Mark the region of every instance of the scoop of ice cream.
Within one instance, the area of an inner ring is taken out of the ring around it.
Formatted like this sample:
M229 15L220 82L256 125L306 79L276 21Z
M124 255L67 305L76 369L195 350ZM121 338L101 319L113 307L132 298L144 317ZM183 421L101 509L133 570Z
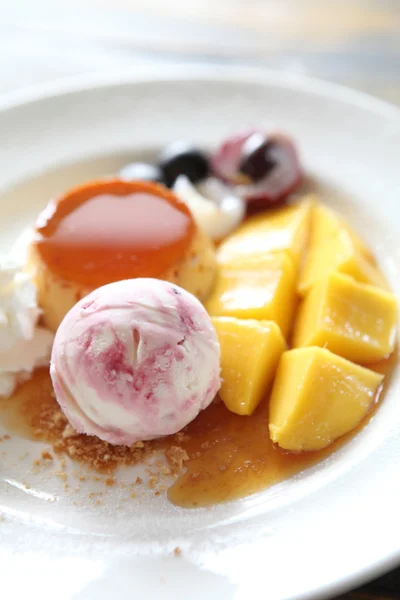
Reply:
M147 440L175 433L195 418L199 412L211 403L220 386L220 350L217 336L206 310L193 295L175 285L157 279L140 278L113 283L99 288L84 298L69 311L58 329L53 346L50 372L58 402L71 424L78 432L97 436L110 443L130 445L138 441Z

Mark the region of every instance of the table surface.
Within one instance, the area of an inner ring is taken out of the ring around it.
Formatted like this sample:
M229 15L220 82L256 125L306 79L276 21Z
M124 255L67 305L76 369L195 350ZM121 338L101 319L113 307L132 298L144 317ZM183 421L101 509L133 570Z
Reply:
M356 88L400 105L400 0L336 0L328 3L316 0L161 0L71 0L67 3L60 0L20 0L12 3L7 0L0 0L0 93L70 75L107 71L117 68L150 64L207 64L249 65L314 76ZM342 597L347 600L400 599L400 569Z

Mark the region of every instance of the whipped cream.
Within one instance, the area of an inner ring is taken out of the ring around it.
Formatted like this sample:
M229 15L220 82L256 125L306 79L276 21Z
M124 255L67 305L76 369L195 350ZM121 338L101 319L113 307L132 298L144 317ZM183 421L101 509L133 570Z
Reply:
M38 326L40 312L36 298L36 288L30 275L22 271L21 267L15 263L7 260L0 260L0 396L10 396L18 383L28 379L35 367L48 365L53 339L53 334L45 328Z
M194 218L198 226L210 236L214 240L221 240L238 227L244 218L246 211L246 205L243 199L234 195L228 187L215 178L210 177L196 186L184 175L180 175L177 179L174 185L174 191L181 201L185 203L191 211Z

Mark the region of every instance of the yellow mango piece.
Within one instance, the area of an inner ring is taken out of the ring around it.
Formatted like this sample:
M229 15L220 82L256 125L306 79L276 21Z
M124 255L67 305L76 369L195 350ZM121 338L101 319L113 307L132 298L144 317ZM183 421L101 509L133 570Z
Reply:
M292 350L283 353L280 360L270 400L270 419L269 428L272 441L288 451L309 451L318 450L325 447L357 426L367 414L375 398L384 376L369 369L357 365L322 348L311 347Z
M299 309L294 329L293 347L316 346L325 347L339 355L358 363L369 363L383 359L393 352L396 338L397 306L394 295L381 289L354 281L351 277L333 272L328 278L315 285L303 301Z
M286 253L277 253L269 256L244 258L231 265L222 265L213 291L206 304L206 308L211 316L229 316L244 319L269 320L276 321L285 337L291 325L297 298L296 293L296 269L293 259Z
M301 257L308 242L312 211L315 203L314 198L310 196L294 205L273 209L251 217L221 244L217 253L217 259L220 264L229 264L243 257L260 256L274 252L288 251L296 261Z
M384 289L388 289L387 282L372 261L371 254L367 255L367 250L365 245L336 214L323 205L317 205L313 212L311 227L310 243L305 263L301 271L298 284L298 291L301 296L305 295L315 283L324 278L329 273L335 271L341 272L349 275L358 281L368 283Z
M286 343L278 326L274 322L268 321L245 320L227 317L213 317L212 321L217 333L221 348L221 370L222 384L219 394L228 409L233 412L240 415L250 415L265 397L273 380L279 359L286 347Z

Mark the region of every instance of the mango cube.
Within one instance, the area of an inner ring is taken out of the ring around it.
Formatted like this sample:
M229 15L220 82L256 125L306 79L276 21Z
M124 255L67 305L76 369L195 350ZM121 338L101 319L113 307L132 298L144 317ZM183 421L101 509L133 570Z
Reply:
M302 255L308 242L312 211L314 206L314 200L311 196L297 204L268 211L251 217L221 244L217 253L217 259L220 264L230 264L239 258L254 256L260 256L274 252L288 251L297 262Z
M310 241L307 257L299 278L298 291L301 296L305 295L315 283L324 278L328 273L336 271L351 275L355 280L371 284L384 289L388 289L387 283L382 275L372 261L363 242L342 221L337 215L322 205L317 205L313 211Z
M371 407L384 376L355 364L324 349L314 347L291 350L284 352L280 360L270 402L270 419L269 428L272 441L288 451L309 451L318 450L327 446L336 439L354 429L366 415Z
M285 341L278 326L274 322L268 321L244 320L227 317L213 317L212 321L217 333L221 347L221 370L222 384L219 394L228 409L233 412L240 415L250 415L265 396L273 380L279 359L286 346Z
M244 319L271 320L277 323L285 336L287 335L292 319L296 302L296 267L291 257L286 253L278 253L259 257L252 257L244 258L231 265L222 265L213 291L206 305L208 311L211 316L229 316Z
M316 346L325 347L339 355L358 363L368 363L380 360L391 354L394 349L396 333L397 307L395 297L390 293L371 286L354 281L351 277L333 272L329 277L313 287L301 304L294 329L293 347Z

